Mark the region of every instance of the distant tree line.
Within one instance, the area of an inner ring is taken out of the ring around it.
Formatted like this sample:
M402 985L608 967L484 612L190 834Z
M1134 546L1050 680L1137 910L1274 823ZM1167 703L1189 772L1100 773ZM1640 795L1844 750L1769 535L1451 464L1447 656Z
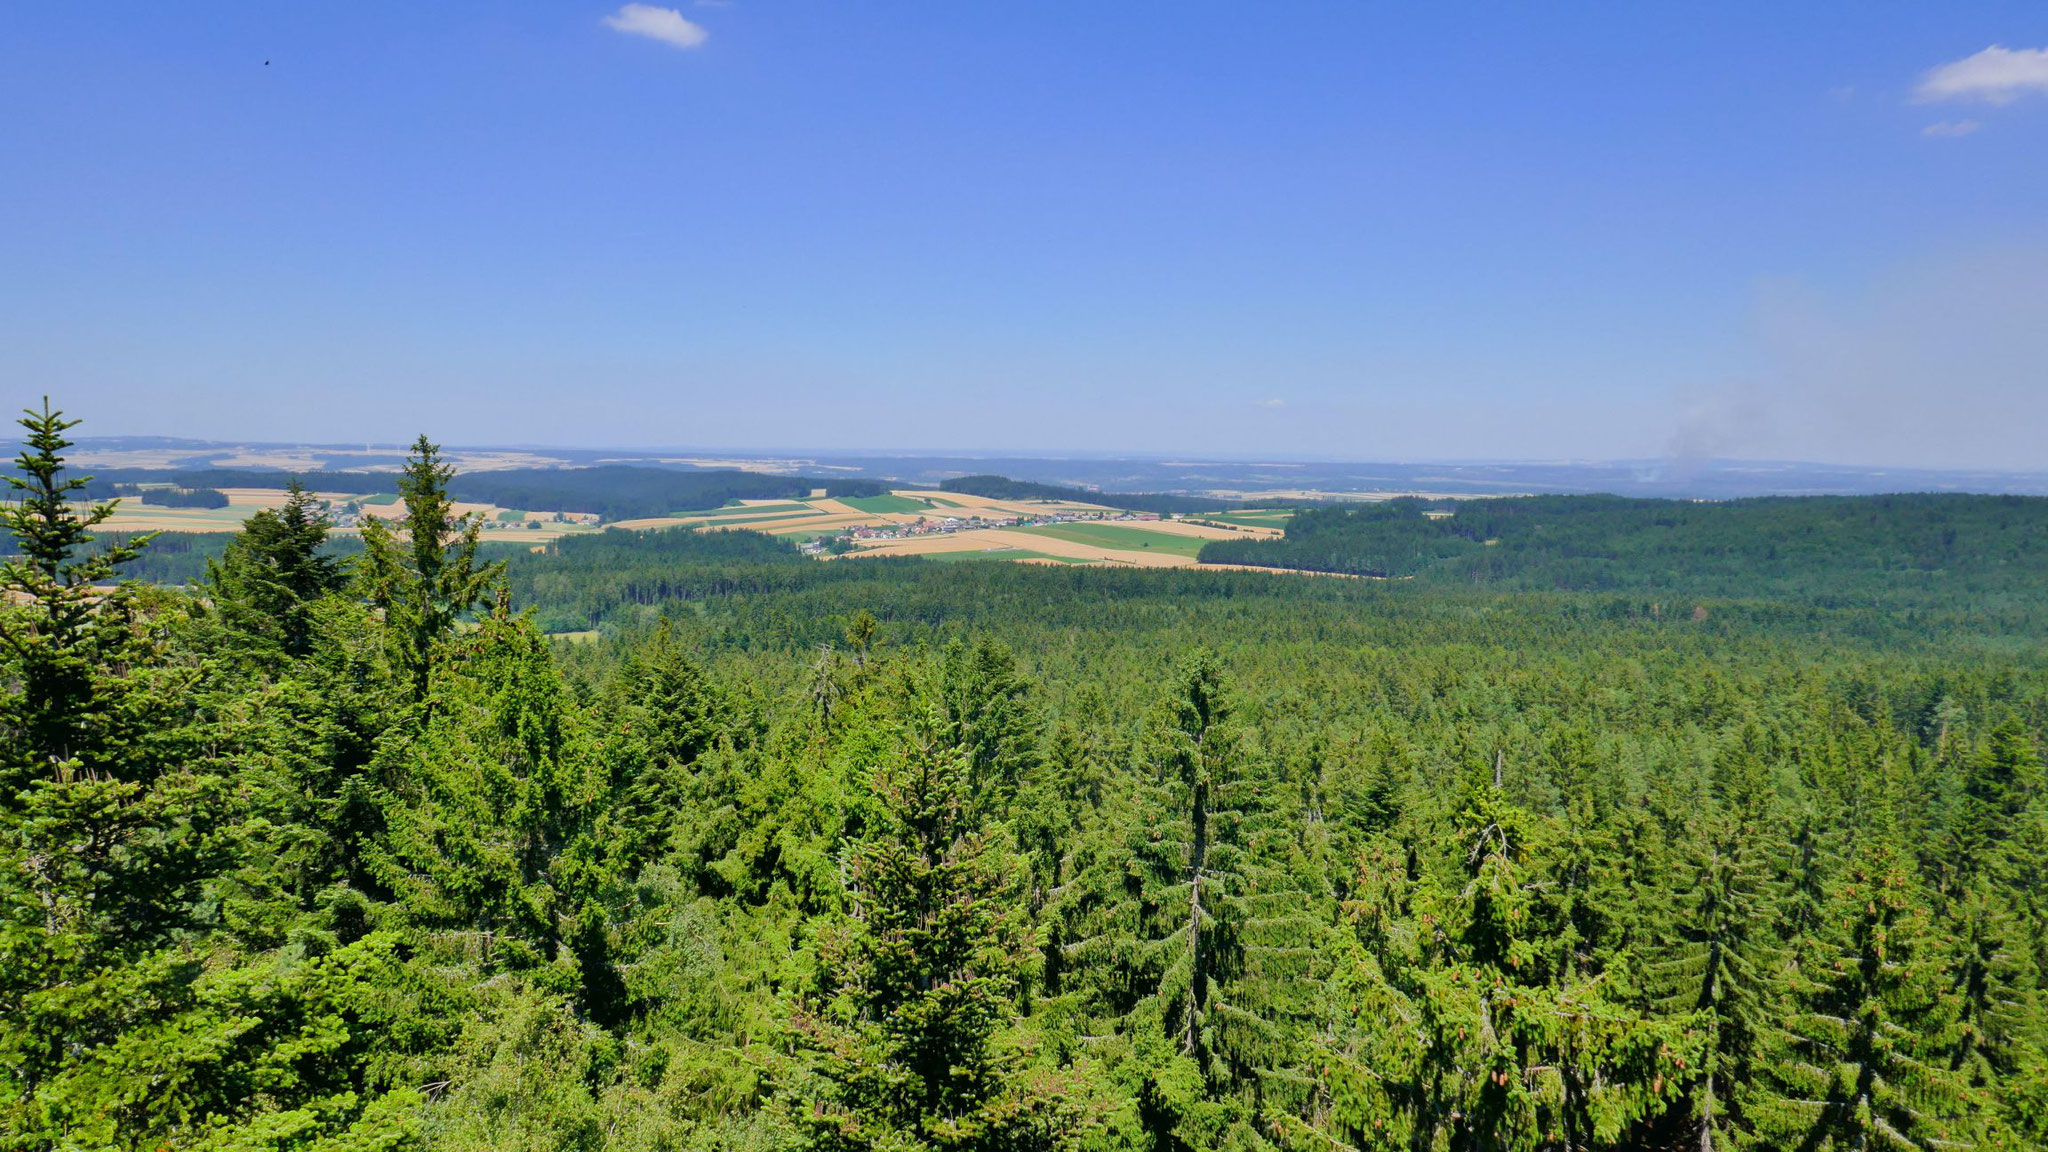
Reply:
M1234 501L1161 493L1116 493L1022 481L995 475L976 475L947 479L940 484L941 490L1003 500L1043 500L1088 503L1126 510L1157 513L1165 515L1222 510L1233 505Z
M122 495L131 496L141 504L158 507L215 509L229 506L229 498L216 488L148 487L124 485Z
M645 518L720 506L732 500L804 498L821 489L833 497L882 495L892 488L886 481L773 475L730 469L691 471L620 465L564 469L512 469L452 476L448 493L458 501L492 504L527 511L594 513L607 520ZM237 487L284 489L296 477L315 489L372 495L398 492L399 473L352 471L302 474L273 470L213 469L193 470L112 469L98 474L80 494L100 500L120 493L121 486L168 483L182 489Z

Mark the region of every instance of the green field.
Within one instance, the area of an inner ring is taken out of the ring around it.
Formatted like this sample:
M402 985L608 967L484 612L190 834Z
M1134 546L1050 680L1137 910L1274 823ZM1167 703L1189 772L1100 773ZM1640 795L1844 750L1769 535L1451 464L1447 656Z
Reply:
M398 503L399 497L396 493L381 493L361 497L359 503L366 505L375 505L380 506Z
M870 497L850 497L840 498L840 502L866 513L886 514L903 513L920 513L932 510L932 502L926 499L907 497L892 494Z
M1291 510L1245 510L1247 511L1205 514L1195 518L1237 525L1278 528L1283 527L1296 514Z
M1196 557L1205 541L1200 538L1175 535L1120 524L1075 523L1033 526L1014 529L1018 531L1107 548L1129 550L1145 549L1190 557Z

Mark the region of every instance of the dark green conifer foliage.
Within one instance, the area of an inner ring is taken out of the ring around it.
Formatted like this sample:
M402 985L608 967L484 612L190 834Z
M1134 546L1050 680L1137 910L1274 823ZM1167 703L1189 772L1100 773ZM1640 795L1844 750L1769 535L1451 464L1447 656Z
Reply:
M408 920L457 940L464 952L515 969L552 959L574 909L575 874L584 861L568 850L604 792L594 761L580 746L563 688L544 641L526 617L511 615L502 600L476 631L463 635L434 672L424 724L380 749L384 827L370 868L385 890L395 894Z
M1948 1063L1979 1094L1998 1094L2001 1085L2021 1082L2038 1073L2042 1042L2038 977L2016 916L1994 884L1979 880L1953 902L1943 921L1950 984L1955 1001L1956 1020ZM2000 1114L2011 1113L2011 1100L1986 1097Z
M650 642L620 669L611 703L618 724L609 748L611 787L618 800L605 817L612 828L604 837L618 867L629 873L664 852L678 821L703 812L703 806L721 801L701 787L702 759L715 748L721 735L732 730L725 706L701 669L686 656L665 619Z
M257 858L227 757L232 728L206 715L218 695L193 689L204 669L179 667L168 649L185 624L175 598L96 590L140 545L79 556L108 506L75 513L64 497L79 486L61 475L64 421L47 410L30 418L30 450L23 455L31 496L9 519L24 556L4 568L4 583L17 602L0 607L10 644L1 674L11 715L26 700L57 709L23 741L35 769L7 781L0 833L0 1146L29 1149L218 1147L233 1132L251 1149L340 1140L369 1148L403 1139L402 1123L368 1094L369 1037L389 1021L394 1000L371 989L392 976L395 939L378 936L341 947L269 948L267 924L294 918L290 907L268 909L269 879L243 863Z
M1702 856L1690 862L1675 920L1669 958L1649 967L1645 982L1659 993L1658 1009L1671 1016L1694 1013L1707 1037L1706 1061L1670 1125L1681 1134L1686 1147L1708 1152L1737 1148L1748 1128L1739 1092L1778 1048L1782 1002L1780 971L1785 958L1770 936L1774 910L1768 875L1755 853L1761 830L1750 824L1731 820L1711 834Z
M879 764L870 781L877 820L847 854L851 923L821 944L822 996L798 1025L821 1054L826 1098L798 1103L820 1149L1050 1149L1064 1146L1072 1136L1073 1117L1052 1094L1022 1078L1000 1035L1012 1019L1024 941L1011 866L999 837L983 824L969 791L967 756L944 743L941 717L929 713L917 719L908 750Z
M2026 729L2013 719L1994 728L1981 749L1966 762L1954 840L1953 865L1963 882L1984 869L2000 865L2000 847L2012 835L2032 796L2038 793L2042 785L2040 758Z
M11 536L17 556L0 564L0 586L29 611L0 614L0 634L20 685L0 723L7 750L0 753L0 785L11 800L32 779L99 771L96 756L105 744L123 740L111 731L90 729L120 722L120 704L96 695L96 687L111 686L100 670L123 659L136 645L131 633L132 588L104 589L149 543L146 535L88 554L93 529L113 514L117 501L95 503L79 512L71 503L92 477L66 476L63 452L73 443L63 434L78 423L51 409L46 397L41 412L29 410L16 422L28 432L7 482L15 498L0 504L0 535Z
M1064 901L1073 985L1092 1013L1112 1018L1133 1044L1145 1072L1143 1114L1152 1138L1173 1147L1201 1147L1248 1137L1268 1087L1286 1097L1289 1086L1268 1083L1289 1057L1288 1015L1308 1011L1288 990L1306 971L1316 941L1312 892L1253 843L1269 825L1261 806L1268 783L1249 763L1216 658L1202 649L1178 664L1157 747L1157 777L1136 804L1115 814L1116 838L1101 846L1102 854L1084 862Z
M435 647L449 634L458 619L481 603L504 572L503 562L479 566L477 559L482 524L479 518L454 516L447 485L455 470L441 459L438 447L421 434L414 445L398 485L406 508L402 540L376 516L364 516L361 530L366 551L358 574L370 602L383 611L393 641L395 661L411 684L415 701L426 700Z
M315 604L323 597L340 590L346 582L338 559L322 552L328 536L326 521L311 493L294 476L287 491L287 501L281 509L259 511L246 522L219 561L209 563L208 582L210 595L236 631L293 659L310 653L313 641Z
M1761 1138L1770 1146L1808 1150L1931 1149L1966 1134L1968 1118L1978 1103L1964 1077L1949 1069L1944 1043L1955 1020L1956 1004L1921 914L1925 901L1885 837L1887 829L1877 828L1859 851L1833 893L1819 946L1808 950L1792 980L1799 1007L1789 1018L1790 1053L1766 1068L1774 1091L1757 1094L1748 1108Z
M1026 699L1027 687L1008 648L986 638L970 646L955 640L942 651L935 693L944 718L946 741L967 752L970 791L995 814L1003 814L1019 783L1035 766L1038 753L1037 720Z

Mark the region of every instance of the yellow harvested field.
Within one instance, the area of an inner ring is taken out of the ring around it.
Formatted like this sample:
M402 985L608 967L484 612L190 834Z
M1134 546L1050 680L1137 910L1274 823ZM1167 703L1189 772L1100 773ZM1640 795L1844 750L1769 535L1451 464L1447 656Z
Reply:
M220 488L219 491L228 498L229 506L237 508L245 507L258 509L271 508L282 508L286 502L288 495L284 490L263 488Z
M115 532L173 531L188 532L238 532L246 518L259 509L250 506L215 509L180 509L143 506L129 498L123 498L113 515L99 526L100 531Z

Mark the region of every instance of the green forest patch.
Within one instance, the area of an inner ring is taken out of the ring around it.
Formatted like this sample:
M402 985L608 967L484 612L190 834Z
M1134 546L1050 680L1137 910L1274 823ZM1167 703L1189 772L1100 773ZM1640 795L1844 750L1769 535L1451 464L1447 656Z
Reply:
M868 497L843 497L838 501L863 512L879 514L917 513L931 511L932 503L927 499L888 494Z

